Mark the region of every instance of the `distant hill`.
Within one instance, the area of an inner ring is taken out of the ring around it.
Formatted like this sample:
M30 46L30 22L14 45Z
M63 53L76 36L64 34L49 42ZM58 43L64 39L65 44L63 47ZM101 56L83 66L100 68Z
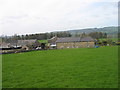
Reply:
M114 26L115 27L110 27L96 28L91 28L81 29L73 30L69 30L67 31L74 35L75 34L77 33L80 34L84 32L88 34L88 33L93 32L104 32L105 34L105 32L109 35L116 37L117 37L118 31L118 27Z

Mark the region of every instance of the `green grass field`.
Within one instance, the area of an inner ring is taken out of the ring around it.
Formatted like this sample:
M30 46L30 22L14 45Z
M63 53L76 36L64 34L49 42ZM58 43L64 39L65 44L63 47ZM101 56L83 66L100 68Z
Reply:
M118 47L116 46L108 46L110 47L90 48L68 49L62 50L54 50L38 51L34 51L25 53L9 54L3 55L3 88L117 88L118 86Z
M48 43L48 40L37 40L41 43Z
M118 38L109 38L105 39L107 38L98 39L101 41L112 40L113 42L117 42L118 40Z

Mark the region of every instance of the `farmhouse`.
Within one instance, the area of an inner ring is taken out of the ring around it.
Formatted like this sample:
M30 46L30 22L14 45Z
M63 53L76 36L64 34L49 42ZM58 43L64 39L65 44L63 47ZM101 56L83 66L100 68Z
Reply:
M56 44L57 36L56 36L54 37L53 37L50 39L48 41L50 49L55 49L56 48Z
M54 45L57 39L57 36L54 37L50 38L52 39L48 39L48 43L51 43L49 44Z
M91 48L95 46L95 40L91 37L67 37L65 38L58 38L56 41L57 50L58 49L71 48L89 48L87 47Z
M35 48L40 47L41 44L39 43L37 39L32 39L28 40L18 40L17 45L17 46L22 47L22 49L28 50L31 49L37 49Z

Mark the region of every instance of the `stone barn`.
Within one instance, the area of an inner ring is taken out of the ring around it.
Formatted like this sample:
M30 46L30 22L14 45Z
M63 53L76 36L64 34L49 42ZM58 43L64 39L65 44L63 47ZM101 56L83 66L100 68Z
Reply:
M65 38L58 38L56 42L57 49L71 48L93 48L95 45L95 40L91 37L67 37Z
M31 39L29 40L18 40L17 45L18 46L23 47L21 48L27 50L36 49L38 47L42 46L41 45L38 41L37 39Z

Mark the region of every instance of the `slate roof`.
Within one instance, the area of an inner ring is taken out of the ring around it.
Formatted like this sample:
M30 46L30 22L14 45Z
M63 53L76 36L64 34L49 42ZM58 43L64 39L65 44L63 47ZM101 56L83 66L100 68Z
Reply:
M17 45L19 46L20 45L21 46L26 45L30 44L29 45L33 44L38 40L36 39L32 39L28 40L18 40Z
M81 37L83 38L79 37L66 37L64 38L58 38L56 42L56 43L59 42L82 42L95 41L92 37Z
M10 43L6 42L8 43L4 42L0 42L0 48L8 48L17 46L21 46L19 47L26 45L32 45L36 43L36 41L38 45L39 44L41 43L37 42L37 39L31 39L29 40L19 40L15 42L17 43L13 42L8 42Z
M79 42L80 40L80 38L78 37L67 37L65 38L58 38L56 42Z
M94 41L96 40L91 37L84 37L83 38L82 37L80 41L82 42L83 41Z

